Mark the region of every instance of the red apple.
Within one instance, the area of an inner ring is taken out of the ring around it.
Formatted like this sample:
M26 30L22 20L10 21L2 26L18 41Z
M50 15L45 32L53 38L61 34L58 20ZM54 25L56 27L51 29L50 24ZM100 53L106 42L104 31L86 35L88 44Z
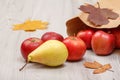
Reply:
M63 42L66 46L68 50L69 53L68 56L67 60L69 61L73 61L80 60L82 59L86 51L86 45L82 39L72 36L70 36L66 38L63 40Z
M98 55L107 55L111 54L114 49L115 45L115 38L113 34L107 33L101 30L100 30L96 32L95 32L92 38L91 44L92 48L93 51Z
M112 29L112 33L115 37L115 48L120 48L120 28L114 28L116 29Z
M42 44L44 42L40 39L35 37L30 37L32 38L29 38L23 41L21 45L21 53L24 59L27 60L27 57L29 53L30 53Z
M61 34L54 32L47 32L43 34L41 38L41 40L45 41L44 42L48 40L56 40L63 41L64 38L63 37Z
M90 49L91 47L91 40L94 33L94 31L89 29L90 30L86 30L80 31L77 33L77 37L82 39L86 44L87 48Z

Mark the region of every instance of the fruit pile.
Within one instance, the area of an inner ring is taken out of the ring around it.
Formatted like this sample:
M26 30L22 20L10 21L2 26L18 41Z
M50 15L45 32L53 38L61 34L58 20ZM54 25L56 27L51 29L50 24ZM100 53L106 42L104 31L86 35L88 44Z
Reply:
M112 53L115 47L116 48L120 48L120 38L117 36L120 35L120 32L116 30L111 29L113 30L106 30L102 31L104 30L98 30L96 31L91 29L88 30L83 30L78 32L77 37L81 38L86 44L88 49L90 49L91 48L95 54L100 55L108 55Z
M62 35L55 32L47 32L43 34L41 38L32 37L27 39L22 42L21 47L21 53L23 57L26 61L26 64L25 65L30 62L35 62L43 64L49 66L58 66L63 64L66 60L71 61L81 60L84 55L86 50L86 46L83 40L77 37L73 36L71 36L64 38ZM24 67L24 66L19 70L21 71Z
M42 35L41 38L33 37L27 39L22 42L21 47L21 53L24 58L26 61L26 63L31 62L35 62L43 64L49 66L58 66L63 64L66 60L69 61L77 61L82 59L87 49L92 49L95 54L100 55L107 55L111 54L115 47L116 48L120 48L120 40L119 36L120 34L119 30L113 30L113 29L110 31L97 30L97 31L90 29L86 29L88 30L83 30L78 32L77 35L73 36L69 36L65 38L60 34L55 32L47 32ZM21 68L20 70L22 70Z
M96 30L91 29L87 30L82 30L77 33L77 37L81 38L86 44L87 48L88 49L92 49L95 54L100 55L108 55L112 53L114 49L120 49L120 36L119 38L120 32L120 28L113 28L115 29L99 30L100 29Z

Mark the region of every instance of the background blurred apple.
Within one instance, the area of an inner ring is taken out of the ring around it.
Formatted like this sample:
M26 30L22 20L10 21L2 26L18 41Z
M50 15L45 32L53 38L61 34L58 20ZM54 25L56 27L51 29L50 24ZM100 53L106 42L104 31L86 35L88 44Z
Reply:
M115 38L113 34L104 32L105 31L100 30L96 32L95 32L92 38L91 44L92 48L92 50L96 53L94 54L101 55L107 55L111 54L114 49L115 45Z
M112 33L115 37L115 48L119 48L120 50L120 28L114 28L116 29L112 29Z
M87 48L90 49L91 47L91 40L94 33L94 31L89 29L90 30L84 30L80 31L77 33L77 37L82 39L86 44Z
M41 38L41 40L45 41L44 42L48 40L56 40L63 41L64 38L63 37L61 34L54 32L47 32L43 34Z

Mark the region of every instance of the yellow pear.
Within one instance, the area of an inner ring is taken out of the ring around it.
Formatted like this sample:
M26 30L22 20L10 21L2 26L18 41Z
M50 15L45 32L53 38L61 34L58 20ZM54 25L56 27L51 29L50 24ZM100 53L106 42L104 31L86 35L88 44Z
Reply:
M68 52L66 46L61 42L57 40L49 40L47 41L40 46L28 55L28 61L40 63L50 66L57 66L62 64L66 61L68 54Z
M28 57L28 62L35 62L43 64L49 66L58 66L63 64L67 59L68 55L68 51L65 45L63 45L65 44L57 40L49 40L45 42L36 49L29 54ZM21 67L20 72L22 69Z

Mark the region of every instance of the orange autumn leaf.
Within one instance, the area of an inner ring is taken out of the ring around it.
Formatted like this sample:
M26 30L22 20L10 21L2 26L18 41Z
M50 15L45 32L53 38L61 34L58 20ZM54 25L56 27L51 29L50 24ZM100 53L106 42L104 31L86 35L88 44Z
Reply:
M102 73L106 71L106 68L105 70L102 66L102 68L95 69L93 72L93 74L98 74Z
M112 68L113 67L109 64L106 64L102 67L107 70Z
M102 64L98 63L100 62L95 61L93 62L85 62L84 65L86 68L96 69L102 67Z
M26 20L24 23L12 25L14 26L13 29L14 30L19 30L30 31L34 31L38 29L42 30L40 29L46 29L48 24L48 22L43 22L40 20Z
M108 70L112 68L113 67L109 64L102 65L102 64L96 61L92 62L85 62L84 65L86 68L94 69L93 74L99 74L107 71Z
M106 64L104 65L100 68L94 70L93 73L96 74L102 73L106 71L107 70L111 69L112 68L110 64Z

